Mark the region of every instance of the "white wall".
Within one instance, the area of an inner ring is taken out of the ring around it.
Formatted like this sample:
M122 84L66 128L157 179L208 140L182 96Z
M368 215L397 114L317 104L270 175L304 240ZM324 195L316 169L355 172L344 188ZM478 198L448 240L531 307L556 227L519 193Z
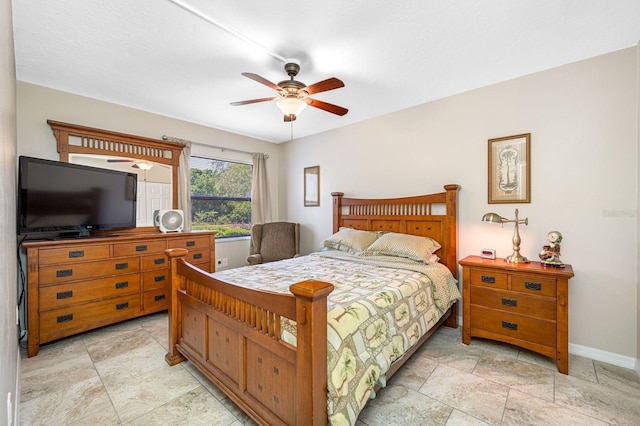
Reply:
M23 82L17 82L17 112L18 154L57 160L59 156L56 150L56 142L47 119L105 129L158 139L165 135L193 141L192 155L202 155L220 159L252 163L251 155L214 149L206 144L226 147L249 152L262 152L269 155L267 163L267 172L271 178L269 184L274 221L279 218L278 203L278 181L279 155L277 145L267 142L163 116ZM229 267L247 265L246 258L249 253L249 239L220 242L216 247L216 258L229 258Z
M18 334L16 324L17 285L16 254L16 200L15 196L16 180L16 98L15 68L11 1L0 1L0 175L0 214L3 218L0 222L0 232L3 237L0 243L0 335L0 424L7 424L9 419L14 423L17 416L19 399L19 382L18 378L19 360Z
M288 219L302 223L302 250L306 253L315 250L332 229L331 191L340 191L352 197L380 197L413 195L443 191L443 184L456 183L462 186L459 196L459 258L477 253L484 247L495 248L499 257L510 255L513 224L503 227L481 222L482 215L491 211L512 219L517 206L521 218L529 218L529 226L520 228L522 240L521 254L535 260L549 230L557 230L563 233L562 259L573 266L576 276L570 282L570 350L576 353L584 349L600 351L617 364L632 365L638 355L637 200L637 111L638 105L636 48L631 48L465 93L317 135L292 141L281 146L280 207ZM488 139L531 132L531 204L489 205L487 201L487 163ZM303 167L320 165L321 207L303 207Z

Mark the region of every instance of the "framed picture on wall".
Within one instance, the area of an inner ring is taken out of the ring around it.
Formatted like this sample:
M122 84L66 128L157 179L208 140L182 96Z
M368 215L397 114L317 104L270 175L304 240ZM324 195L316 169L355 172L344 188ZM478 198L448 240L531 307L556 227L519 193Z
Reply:
M488 142L488 204L509 203L531 203L530 178L530 143L531 133L517 135L491 139Z
M319 173L319 166L313 166L304 168L304 206L320 206L319 193L319 188L320 182Z

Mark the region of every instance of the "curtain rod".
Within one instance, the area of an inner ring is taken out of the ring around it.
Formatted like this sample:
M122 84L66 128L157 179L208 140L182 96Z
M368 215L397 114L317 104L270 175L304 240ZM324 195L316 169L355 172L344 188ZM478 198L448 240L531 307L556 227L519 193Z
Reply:
M184 144L188 143L197 145L221 150L222 152L227 151L245 154L249 154L252 155L256 153L254 152L246 151L237 149L219 146L190 141L190 140L183 139L165 135L163 135L162 140L173 142L176 142ZM269 159L269 155L265 154L265 158Z

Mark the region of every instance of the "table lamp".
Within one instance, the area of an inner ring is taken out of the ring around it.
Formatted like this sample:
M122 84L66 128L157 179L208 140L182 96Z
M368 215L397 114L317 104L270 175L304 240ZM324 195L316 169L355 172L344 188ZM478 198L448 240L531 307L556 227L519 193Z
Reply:
M483 216L482 221L494 223L499 223L503 226L506 223L515 223L515 228L512 241L513 245L513 253L504 259L508 262L515 263L529 263L529 260L521 255L519 251L521 240L518 228L519 224L528 225L528 217L520 221L518 217L518 209L515 209L515 220L509 220L495 213L488 213Z

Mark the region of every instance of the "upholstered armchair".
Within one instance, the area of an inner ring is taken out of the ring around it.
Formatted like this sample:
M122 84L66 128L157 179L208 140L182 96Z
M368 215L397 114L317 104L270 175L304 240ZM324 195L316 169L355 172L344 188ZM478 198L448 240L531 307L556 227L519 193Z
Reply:
M280 222L273 222L262 224L253 224L251 231L251 236L250 255L246 260L252 265L276 261L295 257L299 256L299 243L300 227L298 223Z

